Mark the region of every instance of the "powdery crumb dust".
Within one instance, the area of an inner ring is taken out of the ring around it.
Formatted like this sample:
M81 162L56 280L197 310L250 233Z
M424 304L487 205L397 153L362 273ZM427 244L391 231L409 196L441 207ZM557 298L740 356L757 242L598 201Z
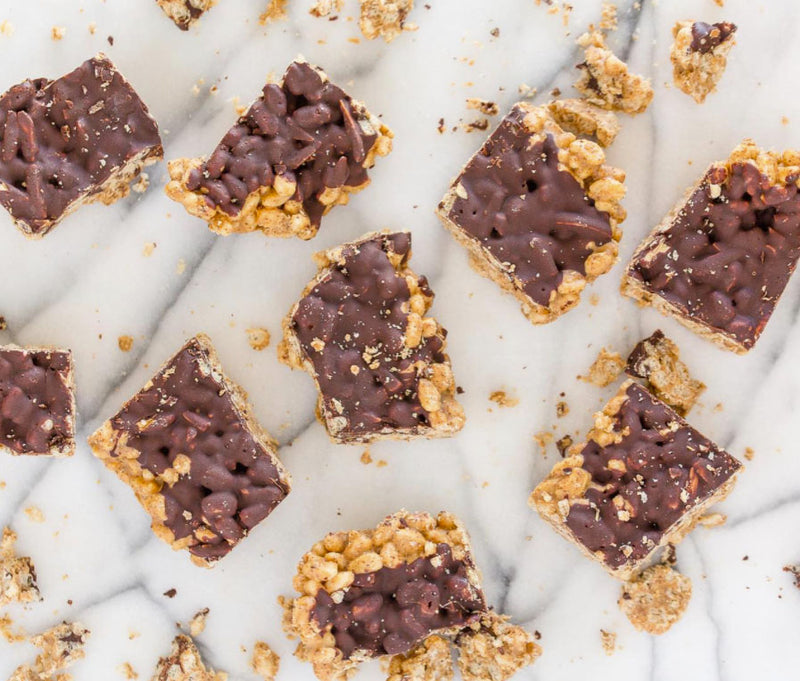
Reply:
M669 630L673 624L680 619L688 606L692 591L692 586L689 578L679 573L666 564L659 564L646 569L639 575L623 585L618 605L636 629L652 634L662 634Z
M8 643L17 643L26 641L28 637L26 632L22 629L12 630L14 624L9 615L4 615L0 617L0 634Z
M273 681L278 673L280 664L280 657L270 648L268 644L262 641L257 641L255 645L251 661L251 667L253 671L261 676L266 681Z
M602 3L601 10L601 19L598 26L602 31L611 31L616 29L618 24L617 17L617 5L606 1Z
M127 335L122 335L118 337L118 345L119 349L123 352L128 352L132 349L134 342L133 336Z
M600 630L601 644L606 655L613 655L616 650L616 645L617 633L611 632L602 629Z
M605 387L614 382L624 369L626 364L618 352L609 352L606 348L602 348L599 353L598 356L590 367L587 375L579 378L600 387Z
M491 393L488 399L502 408L510 408L519 404L519 399L508 395L504 390L496 390Z
M249 345L256 351L261 351L269 346L271 339L270 331L263 327L251 327L246 330Z
M289 0L270 0L265 11L263 12L259 18L259 22L262 26L272 22L285 19L287 15L286 7Z
M177 263L176 268L176 272L179 276L180 275L184 273L186 269L186 264L183 258L180 258Z

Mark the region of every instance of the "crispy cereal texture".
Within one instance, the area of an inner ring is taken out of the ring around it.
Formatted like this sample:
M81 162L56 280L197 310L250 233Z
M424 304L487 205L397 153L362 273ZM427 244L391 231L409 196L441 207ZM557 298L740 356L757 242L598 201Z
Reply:
M35 636L30 639L31 644L42 650L32 665L23 665L17 668L8 681L66 681L71 675L60 673L75 662L86 657L83 647L90 634L89 630L79 623L70 623L64 622L41 634Z
M691 580L665 564L659 564L646 569L638 576L623 584L620 598L618 602L620 608L637 629L652 634L662 634L669 630L682 616L688 606L692 592Z
M579 99L563 99L550 102L548 108L555 121L566 131L579 135L586 135L596 138L599 144L605 148L612 144L620 130L620 121L614 112L600 107L585 100Z
M151 681L227 681L228 675L223 672L216 672L212 669L206 667L198 650L191 638L185 635L179 635L174 639L169 656L160 659Z
M692 27L695 21L678 21L673 28L674 41L671 50L670 58L673 65L673 79L676 86L683 92L689 95L698 103L703 103L706 97L715 90L726 69L728 54L736 42L732 35L710 50L705 52L691 49L693 38Z
M535 642L533 636L521 627L510 624L507 617L489 611L479 623L458 636L456 644L459 649L459 657L458 664L463 681L505 681L525 666L532 665L541 653L541 649Z
M14 549L14 545L17 539L17 534L7 527L3 529L0 541L0 606L6 605L12 602L26 603L42 600L37 586L35 568L30 557L18 557Z
M405 654L392 657L389 667L389 673L387 681L451 681L454 676L454 671L451 650L449 641L439 636L434 635L429 637L415 648Z
M615 352L610 352L605 348L602 347L597 357L589 369L587 376L583 377L583 379L599 387L606 387L615 381L625 368L625 362L619 354Z
M266 681L274 681L279 670L280 662L280 657L270 648L268 644L262 641L256 641L251 660L251 667L253 671L261 676Z
M371 40L381 36L388 44L405 30L414 30L416 26L406 23L406 18L413 8L413 0L360 0L361 4L360 28L364 36Z

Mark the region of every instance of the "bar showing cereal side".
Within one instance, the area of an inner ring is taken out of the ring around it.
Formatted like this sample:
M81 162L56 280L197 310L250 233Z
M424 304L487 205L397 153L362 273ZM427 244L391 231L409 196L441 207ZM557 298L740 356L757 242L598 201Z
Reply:
M712 24L696 21L678 21L673 29L674 42L670 54L673 67L673 81L685 93L693 97L697 103L702 103L709 94L714 91L722 76L727 65L727 57L735 42L736 25L729 22L721 22Z

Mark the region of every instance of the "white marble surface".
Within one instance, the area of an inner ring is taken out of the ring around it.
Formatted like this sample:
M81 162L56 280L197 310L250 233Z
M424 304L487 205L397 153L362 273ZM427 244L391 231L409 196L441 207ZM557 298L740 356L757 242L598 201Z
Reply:
M9 322L0 342L69 345L76 355L81 444L74 459L55 461L1 456L0 521L19 531L21 551L35 559L45 602L9 613L29 631L77 617L94 630L85 659L73 668L76 681L123 679L117 667L127 661L146 680L177 629L203 606L212 610L199 643L208 662L239 680L254 679L247 662L254 640L265 639L283 656L280 679L312 679L311 669L294 660L279 623L278 594L290 594L295 562L325 531L369 526L397 508L457 511L471 529L489 600L541 635L544 655L519 681L606 679L705 680L789 679L800 665L800 594L781 566L800 559L800 457L795 450L800 372L794 349L800 344L800 280L794 278L757 348L744 358L727 354L617 294L621 263L592 287L581 306L547 327L530 326L511 299L469 269L465 254L442 229L432 211L452 176L482 140L485 133L436 132L440 116L451 126L475 116L464 108L468 95L492 99L509 108L521 82L539 88L541 101L554 85L569 93L578 55L573 40L599 13L600 0L575 0L568 28L532 0L431 0L413 12L420 29L387 45L349 41L358 36L352 4L337 23L308 17L306 0L290 0L290 21L261 28L257 22L264 0L223 0L187 35L176 30L151 0L4 0L0 15L14 26L13 35L0 35L1 90L28 76L59 76L98 50L106 51L136 87L162 126L167 158L209 152L234 118L232 98L250 101L270 71L280 72L298 52L318 63L384 118L396 133L395 152L373 170L374 185L328 217L313 242L271 240L258 235L218 238L164 196L165 165L154 167L150 191L115 204L83 208L40 243L25 242L4 212L0 217L0 312ZM723 508L729 522L716 530L697 529L678 549L679 568L693 578L695 593L685 619L660 639L635 632L615 606L619 585L559 537L526 506L526 496L559 456L552 445L543 457L532 438L540 430L580 435L615 386L602 390L576 380L603 345L624 352L659 325L678 341L694 373L709 387L690 421L737 456L750 446L756 455ZM247 345L245 328L265 325L277 340L281 318L314 271L310 253L382 227L411 229L414 237L414 269L429 276L437 296L433 311L450 331L450 352L468 418L464 431L448 441L379 444L369 449L386 467L359 463L362 449L332 446L313 414L315 395L309 377L278 364L274 345L259 354ZM710 0L645 0L639 12L624 0L614 46L655 83L656 99L646 115L628 119L608 158L629 173L623 260L708 162L723 157L746 135L767 146L800 146L800 97L793 93L800 78L800 5L794 0L728 0L723 11ZM156 366L199 329L211 334L227 371L249 391L258 418L281 441L281 456L293 474L296 488L274 514L213 571L203 571L152 536L147 517L129 490L91 456L84 437L144 383ZM720 91L700 107L670 85L669 44L675 19L735 20L741 29ZM31 647L0 642L0 679L33 655ZM521 400L515 408L499 409L487 400L491 391L503 388ZM618 651L607 657L601 648L600 628L617 633ZM136 338L131 353L120 352L116 338L125 333ZM562 391L571 409L557 420L554 407ZM364 681L383 678L376 663L362 670ZM46 521L34 523L23 509L40 507ZM61 42L49 38L53 25L67 28ZM151 240L158 246L149 258L142 251Z

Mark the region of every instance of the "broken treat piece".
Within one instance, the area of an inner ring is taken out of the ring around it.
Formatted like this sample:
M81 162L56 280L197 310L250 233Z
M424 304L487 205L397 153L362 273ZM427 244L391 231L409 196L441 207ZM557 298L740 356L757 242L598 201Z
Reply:
M626 217L620 202L625 193L624 172L606 165L603 151L597 144L563 131L546 108L517 103L455 180L438 208L438 214L445 226L469 252L472 265L481 274L491 279L520 301L523 313L535 324L547 323L577 305L584 286L611 269L617 258L617 243L621 235L618 226Z
M449 640L433 634L407 653L396 655L390 661L387 681L450 681L455 677Z
M309 11L311 15L319 17L324 17L329 15L334 12L342 11L344 3L344 0L316 0L316 1Z
M728 350L743 354L754 346L768 321L800 257L800 151L786 151L781 154L760 149L752 140L744 140L726 161L714 163L636 250L622 282L622 292L643 304L650 304L663 314L673 317L703 337Z
M599 32L584 33L577 42L585 51L583 62L576 66L583 72L580 78L574 85L591 103L606 109L622 111L629 114L639 114L646 110L653 98L654 92L649 79L631 73L626 64L612 53L606 45L603 34Z
M251 660L251 669L256 673L260 675L264 681L274 681L280 666L280 657L272 650L268 644L262 641L256 641Z
M253 418L243 390L226 377L208 336L199 334L187 342L117 414L103 424L89 439L94 454L131 487L142 505L152 517L152 528L156 535L177 549L188 549L195 564L209 567L228 553L287 496L290 490L290 477L276 455L276 444L269 435Z
M105 55L98 54L70 73L54 81L43 78L23 81L0 96L0 202L26 237L39 238L45 235L64 217L86 203L101 201L108 205L129 194L129 183L137 178L143 168L164 157L157 125L138 95Z
M14 547L18 535L6 526L3 530L0 540L0 606L4 606L14 602L23 603L34 602L42 600L37 584L35 568L31 558L17 556Z
M680 359L678 347L660 331L656 330L652 335L637 344L627 359L626 374L646 380L646 387L681 416L686 416L706 387L703 383L692 378L687 367Z
M215 4L216 0L155 0L164 12L181 30L186 31L208 10Z
M631 580L623 584L620 598L618 602L620 608L637 630L658 635L666 632L680 619L688 606L692 592L691 580L665 564L659 564L648 568Z
M305 370L313 377L319 390L318 416L335 443L369 442L373 440L449 436L461 429L464 423L463 411L455 399L455 383L445 347L446 332L433 317L425 317L434 297L424 277L415 275L407 265L411 255L411 235L407 232L367 234L359 240L316 255L320 270L283 322L284 336L279 348L280 360L295 369Z
M466 530L454 516L444 512L435 517L428 514L401 511L386 518L373 530L331 533L303 557L293 583L300 596L284 602L284 627L289 634L301 640L294 655L313 664L316 676L323 681L348 678L360 663L370 658L407 653L432 634L451 635L478 621L487 608Z
M12 674L8 681L65 681L71 677L67 674L61 674L62 671L85 656L83 647L90 633L83 625L76 623L69 623L65 622L45 632L31 638L30 642L41 650L32 665L23 665L17 668Z
M611 352L602 347L597 357L590 367L587 375L582 379L599 387L606 387L615 381L625 368L625 363L619 353Z
M0 448L14 455L36 455L71 456L75 449L75 422L76 414L72 354L67 350L33 347L24 348L11 345L0 347Z
M211 230L224 235L260 229L269 236L312 238L319 229L322 217L335 205L348 203L350 194L365 188L369 181L367 170L373 166L376 157L390 153L392 133L361 104L330 82L326 74L314 66L299 60L289 66L280 84L268 83L261 95L227 133L209 158L176 159L169 163L170 182L166 186L167 196L184 205L188 212L207 221Z
M612 144L620 130L619 118L611 111L599 107L582 99L565 99L563 100L554 100L548 104L548 110L558 124L565 130L574 134L594 137L602 147L607 147Z
M361 10L359 25L363 35L370 40L381 37L388 43L398 36L405 30L414 30L415 26L406 24L406 18L413 8L414 0L360 0Z
M710 24L703 22L682 21L676 23L673 29L674 42L671 51L671 59L673 66L673 78L677 87L700 103L704 101L707 95L714 91L726 68L728 54L735 43L736 24L728 22Z
M190 637L183 635L178 635L173 641L171 650L168 656L160 659L151 681L227 681L228 675L223 672L217 672L206 666L196 646Z
M629 579L657 559L667 545L678 543L710 506L724 499L733 487L740 463L690 426L676 413L641 386L629 380L622 385L618 393L595 418L586 443L571 450L569 456L555 466L549 475L532 493L530 503L558 532L577 545L587 555L597 560L616 578Z
M463 681L506 681L522 668L534 663L541 653L541 648L534 640L533 636L521 627L510 624L507 617L488 611L479 622L473 624L456 638L456 644L459 649L459 667Z

